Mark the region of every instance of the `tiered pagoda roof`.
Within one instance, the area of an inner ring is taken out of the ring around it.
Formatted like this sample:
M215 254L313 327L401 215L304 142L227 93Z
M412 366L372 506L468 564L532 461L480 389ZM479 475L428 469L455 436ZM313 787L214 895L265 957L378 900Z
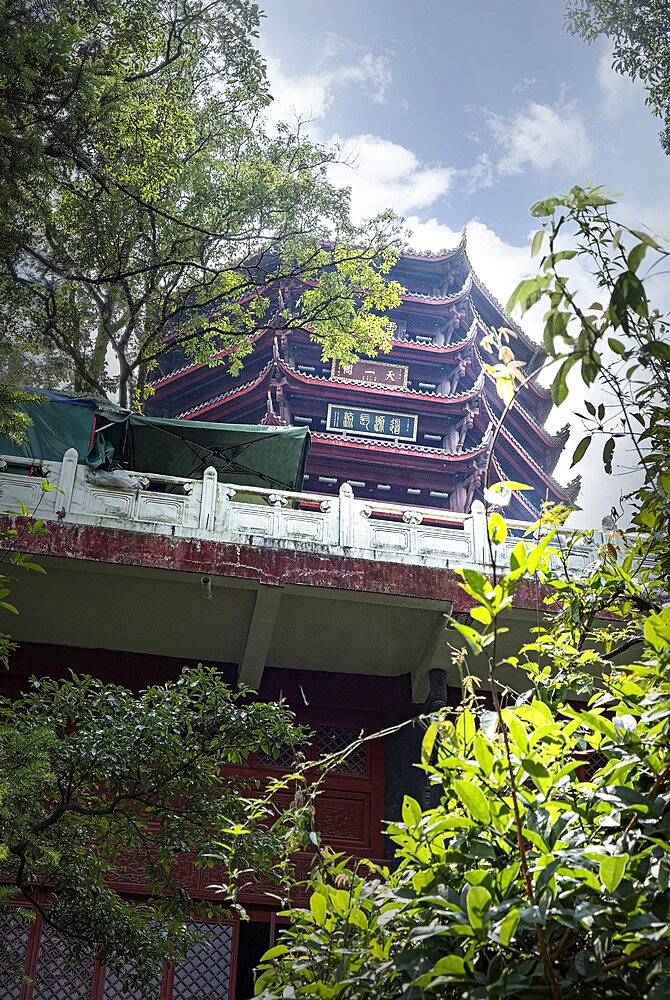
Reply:
M335 492L343 482L350 482L358 496L467 512L474 498L482 496L486 474L490 483L503 478L524 482L534 490L515 493L509 514L524 518L537 515L542 500L572 502L577 486L561 487L552 474L567 438L567 429L552 435L543 428L551 407L551 394L532 377L522 386L496 434L504 409L492 376L484 366L498 361L482 349L482 341L503 326L510 333L510 348L528 376L544 361L543 351L511 319L472 271L463 241L455 250L434 256L403 253L391 275L406 289L400 306L389 314L396 324L391 353L350 366L322 361L319 346L311 342L307 331L269 326L254 337L254 350L240 378L232 377L225 364L226 352L221 352L218 368L190 362L177 349L165 355L155 376L150 413L199 420L309 426L313 435L306 478L310 491Z

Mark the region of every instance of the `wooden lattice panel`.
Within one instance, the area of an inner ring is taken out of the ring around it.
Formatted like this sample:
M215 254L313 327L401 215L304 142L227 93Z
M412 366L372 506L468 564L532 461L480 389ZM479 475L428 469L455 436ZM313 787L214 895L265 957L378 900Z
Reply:
M24 970L27 944L30 932L30 924L17 913L13 914L5 914L0 917L0 939L2 946L0 950L0 1000L18 1000L20 993Z
M219 926L207 927L207 942L193 948L183 963L174 970L172 996L173 1000L229 1000L231 992L234 933L231 925ZM191 925L191 929L198 929L198 925Z
M104 976L104 982L101 996L101 1000L148 1000L157 999L160 995L162 979L162 972L156 975L144 989L130 987L126 984L127 972L118 972L110 968L106 968Z
M81 965L70 962L67 957L65 944L61 935L50 927L44 925L41 938L39 955L32 992L32 1000L90 1000L94 966L92 961Z
M360 731L353 728L345 727L324 725L317 728L316 735L319 756L326 756L343 752L360 738ZM368 773L366 744L362 744L353 749L340 761L332 768L334 773L356 776L364 776Z

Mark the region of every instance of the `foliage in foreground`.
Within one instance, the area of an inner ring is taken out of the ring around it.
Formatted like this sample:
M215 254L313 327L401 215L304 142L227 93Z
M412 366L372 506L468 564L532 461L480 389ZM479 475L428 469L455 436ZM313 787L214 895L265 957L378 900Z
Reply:
M647 101L653 114L663 120L664 126L659 136L664 152L670 155L670 9L666 0L566 0L566 23L571 32L579 35L590 43L603 34L609 39L613 48L612 68L620 73L642 81L648 94Z
M228 363L235 372L252 346L252 335L272 325L305 328L322 346L324 359L388 351L393 324L381 314L398 304L399 285L384 280L399 248L399 222L388 212L360 227L350 221L348 191L335 188L328 179L328 167L338 153L307 141L299 126L270 127L265 116L270 102L264 65L256 46L261 13L252 0L213 0L209 3L132 0L55 0L50 5L18 0L0 3L0 30L8 45L0 60L0 161L6 181L0 199L0 342L38 356L51 384L118 398L121 405L143 404L149 372L166 350L179 347L185 360ZM288 309L278 290L289 287L292 300Z
M496 671L506 663L491 663L494 710L471 703L452 715L434 717L424 736L421 765L441 793L440 806L427 810L405 796L401 823L390 824L388 833L395 846L396 871L362 867L352 872L340 858L324 863L315 881L309 909L290 912L292 924L262 962L257 992L265 1000L281 997L363 998L417 1000L424 997L513 998L665 998L670 988L670 687L670 610L648 615L642 657L632 666L621 669L582 644L568 627L560 641L544 632L520 654L532 686L519 697L502 701ZM475 571L464 572L464 587L475 602L473 618L490 620L490 628L465 632L468 645L494 656L495 621L519 582L533 567L548 585L551 551L545 539L537 546L516 545L512 573L493 582ZM566 695L579 672L597 689L587 709L573 705ZM587 597L592 580L559 589L567 625L573 605ZM540 668L533 661L541 653L551 664Z
M666 530L670 505L668 351L666 318L652 308L639 275L646 255L667 256L651 235L617 226L608 216L609 201L600 191L575 188L566 196L537 204L533 214L546 221L533 250L547 246L539 276L521 284L510 302L526 309L545 296L545 350L559 365L552 392L557 403L567 396L567 373L575 367L587 385L599 383L611 392L606 403L587 403L588 440L602 434L606 469L622 430L630 430L645 482L633 497L635 537L614 528L597 548L582 535L559 535L549 510L535 527L534 542L508 539L506 522L498 511L489 512L490 572L462 571L462 586L472 602L472 624L452 623L468 648L456 654L466 672L470 656L485 664L491 700L475 697L470 683L461 709L429 719L420 766L440 793L440 805L426 810L406 796L401 821L388 825L397 867L391 871L362 863L354 870L343 858L325 859L312 883L309 910L290 910L291 925L261 963L256 992L264 1000L295 997L344 998L351 1000L527 1000L529 996L554 1000L663 1000L670 995L670 609L666 605L670 549ZM497 643L516 588L534 576L554 614L516 656L500 657ZM578 255L591 261L602 301L584 304L566 267ZM509 572L499 571L501 545L509 556ZM582 441L574 460L589 447ZM622 667L625 653L635 660Z
M94 954L118 970L148 981L159 963L182 955L192 939L187 927L197 909L179 877L179 860L209 867L213 850L226 867L222 915L229 915L236 888L257 876L274 872L291 828L288 813L281 817L273 802L225 771L260 749L273 756L281 746L295 746L301 737L284 705L249 702L245 692L233 695L214 668L185 669L179 680L136 693L86 676L67 680L33 679L28 692L14 701L0 700L0 874L5 882L3 900L21 893L51 926L62 932L73 955ZM156 899L143 908L121 898L108 879L129 868L144 877ZM221 881L220 870L211 880Z

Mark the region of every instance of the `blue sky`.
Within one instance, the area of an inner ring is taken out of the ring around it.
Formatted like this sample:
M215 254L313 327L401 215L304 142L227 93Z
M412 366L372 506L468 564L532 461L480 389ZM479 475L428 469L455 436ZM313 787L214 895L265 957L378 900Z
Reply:
M469 255L477 273L503 303L518 280L532 271L529 250L533 224L527 209L534 200L591 180L619 193L619 217L670 237L670 160L660 149L657 136L660 125L645 108L643 87L614 73L606 40L591 46L563 31L563 0L404 0L341 0L336 4L319 0L267 0L260 38L275 99L272 115L285 120L307 119L314 138L339 145L345 162L332 171L337 182L352 187L352 212L361 219L389 206L407 218L415 249L436 251L454 245L462 228L467 226ZM607 513L623 485L615 477L597 490ZM540 330L540 316L531 316L523 324L536 337ZM670 291L661 278L655 293L667 303ZM563 408L552 420L556 427L571 416ZM574 475L564 462L558 473L564 481ZM588 509L592 524L598 511ZM590 277L575 273L587 285Z

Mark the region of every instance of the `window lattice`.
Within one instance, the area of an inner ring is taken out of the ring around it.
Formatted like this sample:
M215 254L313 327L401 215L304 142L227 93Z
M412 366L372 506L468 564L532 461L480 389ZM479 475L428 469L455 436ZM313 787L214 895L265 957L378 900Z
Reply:
M608 759L601 753L596 751L591 753L585 761L582 768L582 780L587 781L591 781L596 772L602 768Z
M46 924L43 929L33 988L32 1000L89 1000L91 992L94 964L92 960L82 964L70 962L67 957L66 945L60 934Z
M222 1000L230 1000L233 946L233 928L229 926L211 926L206 928L208 940L204 943L196 946L190 951L185 960L174 972L173 1000ZM199 929L197 925L191 925L191 929Z
M277 769L284 771L293 771L296 764L296 753L298 753L300 748L282 747L277 757L265 753L261 751L257 752L256 757L256 762L263 767L267 767ZM302 750L303 754L307 748L303 746Z
M359 738L361 732L353 728L347 728L331 726L322 726L317 729L317 743L319 756L326 756L343 752ZM367 774L367 754L365 745L360 745L352 749L347 754L332 770L336 773L361 776Z
M7 913L0 918L0 1000L18 1000L21 989L27 945L30 929L30 924L18 914Z
M105 971L104 985L102 995L103 1000L159 1000L161 994L162 974L157 974L144 989L129 986L125 982L125 977L130 973L131 969L118 971L108 967Z

